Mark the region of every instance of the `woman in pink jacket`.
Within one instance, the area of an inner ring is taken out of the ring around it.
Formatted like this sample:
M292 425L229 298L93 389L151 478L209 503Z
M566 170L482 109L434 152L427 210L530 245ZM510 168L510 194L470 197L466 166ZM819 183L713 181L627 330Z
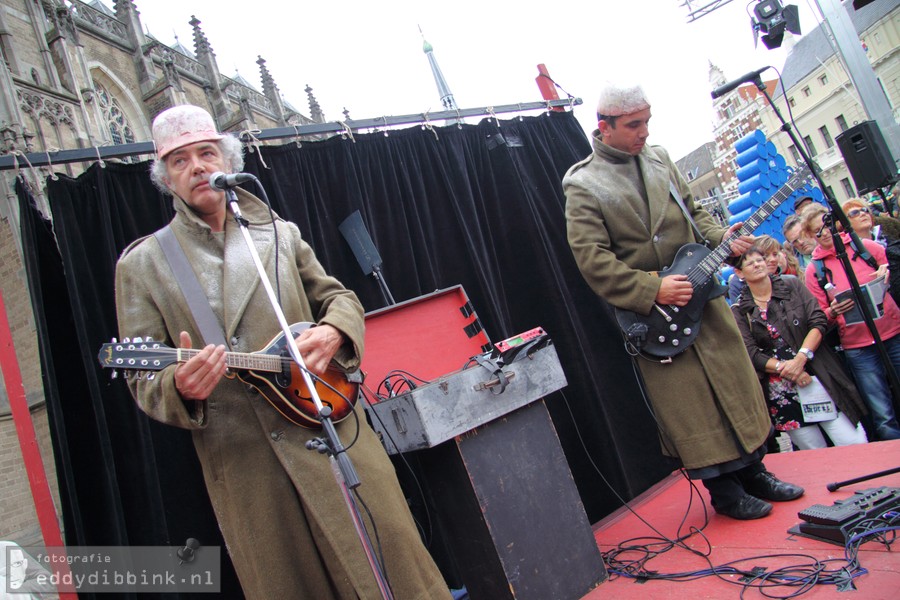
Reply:
M855 302L851 299L838 302L834 296L850 288L849 280L836 254L832 235L828 227L823 227L823 217L828 210L820 204L811 204L801 215L805 232L816 239L817 245L812 254L812 260L805 273L806 284L832 323L837 322L841 343L847 363L855 378L857 386L869 408L877 440L900 439L900 431L885 366L865 322L847 324L845 314L854 308ZM900 374L900 310L889 294L884 294L884 316L875 320L876 328L884 344L895 372ZM887 274L887 260L884 247L869 239L862 240L866 250L876 259L878 267L873 268L853 251L848 234L840 233L847 250L856 278L861 286ZM835 286L826 291L823 286L824 280Z

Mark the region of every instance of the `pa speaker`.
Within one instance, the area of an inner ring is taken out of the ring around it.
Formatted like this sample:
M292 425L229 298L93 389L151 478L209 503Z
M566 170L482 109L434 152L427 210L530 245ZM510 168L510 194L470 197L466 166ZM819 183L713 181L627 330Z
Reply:
M874 121L865 121L846 130L836 137L837 144L856 185L857 191L860 195L888 186L897 181L897 167L892 158L880 129Z

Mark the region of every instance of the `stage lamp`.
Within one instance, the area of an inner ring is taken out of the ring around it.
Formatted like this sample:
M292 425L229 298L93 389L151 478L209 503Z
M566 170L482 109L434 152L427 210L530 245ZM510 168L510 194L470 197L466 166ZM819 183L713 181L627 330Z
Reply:
M763 42L768 49L773 49L781 46L785 30L798 35L800 34L799 10L796 5L783 6L779 0L758 0L754 10L755 18L751 18L751 23L754 35L754 46L757 44L759 32L763 32L762 38Z

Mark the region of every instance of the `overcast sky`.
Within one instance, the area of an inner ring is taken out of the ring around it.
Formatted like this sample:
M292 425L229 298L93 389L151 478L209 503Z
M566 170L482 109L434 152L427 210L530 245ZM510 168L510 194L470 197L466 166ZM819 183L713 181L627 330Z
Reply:
M353 119L439 111L443 109L422 46L421 25L460 109L542 100L535 81L538 63L545 64L554 80L569 93L585 102L574 111L586 130L593 129L596 98L605 80L642 83L654 108L650 143L663 144L677 159L712 138L713 113L708 79L709 61L721 67L729 80L769 64L781 70L786 52L766 49L762 42L754 49L749 13L757 0L736 0L689 24L683 0L594 0L590 2L483 0L452 0L314 1L256 0L237 4L220 0L134 0L146 29L163 43L174 44L176 34L183 45L194 50L190 18L195 14L215 53L221 73L231 77L236 71L261 91L257 56L261 54L284 97L304 114L309 114L304 86L311 85L327 120L342 120L345 106ZM819 17L810 0L788 0L799 5L803 33L814 29ZM767 71L764 78L776 78L776 71ZM694 5L705 5L713 0L695 0Z

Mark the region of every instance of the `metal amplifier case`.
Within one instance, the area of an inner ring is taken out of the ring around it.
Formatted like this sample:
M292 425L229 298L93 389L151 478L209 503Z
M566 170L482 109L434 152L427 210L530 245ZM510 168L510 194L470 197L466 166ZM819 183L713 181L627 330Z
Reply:
M393 454L433 447L529 404L568 385L554 346L548 345L529 354L524 354L515 361L494 371L480 364L464 370L448 374L406 393L367 406L374 429L379 433L389 454ZM507 381L504 387L501 377Z

